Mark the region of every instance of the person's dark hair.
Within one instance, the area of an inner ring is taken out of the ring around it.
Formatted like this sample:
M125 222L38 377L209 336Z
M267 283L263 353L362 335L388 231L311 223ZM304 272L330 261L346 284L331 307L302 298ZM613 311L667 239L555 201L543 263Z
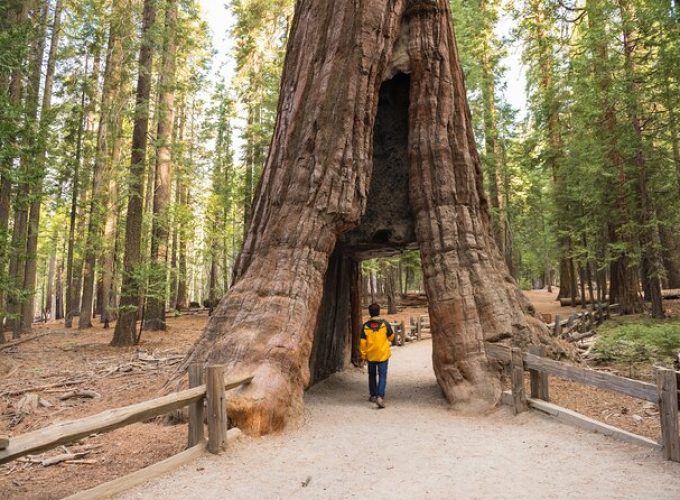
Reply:
M375 317L380 315L380 306L374 303L369 305L368 310L371 317Z

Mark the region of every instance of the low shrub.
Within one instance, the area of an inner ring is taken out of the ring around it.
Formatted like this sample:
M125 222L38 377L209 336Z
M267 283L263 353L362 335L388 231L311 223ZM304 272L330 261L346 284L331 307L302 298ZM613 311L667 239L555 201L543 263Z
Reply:
M634 318L617 318L607 322L598 329L599 334L593 349L600 353L601 359L608 361L631 363L646 362L668 364L672 362L674 354L680 351L680 320L658 320Z

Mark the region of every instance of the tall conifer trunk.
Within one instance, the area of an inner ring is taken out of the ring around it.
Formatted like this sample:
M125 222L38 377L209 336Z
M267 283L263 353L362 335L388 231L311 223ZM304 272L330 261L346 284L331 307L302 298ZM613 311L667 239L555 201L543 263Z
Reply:
M129 194L125 235L124 266L119 315L111 344L115 346L128 346L136 343L136 323L140 298L140 270L144 179L149 123L149 99L151 91L153 60L153 47L151 36L152 28L155 22L157 0L144 0L142 40L138 63L139 71L137 88L135 118L132 144L131 165L129 179Z
M101 112L98 129L96 151L93 172L92 193L85 251L83 275L83 290L79 321L79 328L88 328L92 326L95 276L95 266L98 258L102 253L102 247L106 240L102 241L103 229L107 215L109 186L113 165L113 147L118 138L122 113L125 102L123 92L125 81L123 66L125 54L124 45L124 38L130 28L129 14L132 8L128 0L114 0L112 7L107 58L101 100Z
M153 216L151 250L151 261L156 264L157 276L152 276L154 293L149 297L146 315L145 328L149 330L166 330L165 315L167 278L165 269L168 263L169 214L172 180L172 146L174 131L176 54L177 50L176 37L178 11L177 0L168 0L166 4L165 36L159 85L160 91L155 174L153 200Z
M38 152L33 170L33 184L31 188L31 197L26 247L26 266L23 286L27 294L27 299L22 305L22 331L31 331L35 310L35 304L38 240L43 192L43 184L46 173L47 152L49 139L49 128L53 119L51 109L52 95L58 47L61 33L61 20L63 5L62 0L56 0L51 38L43 91L41 113L38 132Z
M420 248L432 326L434 371L447 400L461 408L481 409L497 403L501 386L487 359L483 342L510 339L524 345L547 333L527 312L529 308L507 269L494 240L471 123L447 0L340 0L324 2L301 0L297 5L285 63L278 114L272 147L256 194L251 224L235 270L235 283L223 299L182 367L193 361L224 363L229 374L254 373L254 382L229 397L230 419L245 431L256 434L281 429L289 418L301 415L303 389L310 383L310 371L321 373L338 365L351 332L349 316L353 284L351 262L360 252L415 245ZM374 165L389 169L384 157L374 157L374 128L379 109L394 111L384 116L408 127L408 140L390 176L371 183ZM387 224L371 207L392 182L406 198L407 207L385 207L385 211L403 209L395 223Z

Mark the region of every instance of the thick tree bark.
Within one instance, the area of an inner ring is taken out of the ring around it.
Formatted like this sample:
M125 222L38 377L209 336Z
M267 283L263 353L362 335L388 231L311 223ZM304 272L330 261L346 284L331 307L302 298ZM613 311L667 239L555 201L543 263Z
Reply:
M119 314L111 345L116 346L128 346L136 343L136 323L140 299L139 267L141 256L141 242L144 178L149 122L149 99L151 91L153 60L153 49L150 37L156 14L156 0L144 0L142 39L138 63L139 71L137 89L135 118L132 145L131 165L129 179L129 193L125 239L125 249L123 279Z
M521 344L535 340L544 331L536 320L524 314L529 308L509 274L495 243L477 155L447 1L380 0L319 2L302 0L297 4L287 55L274 140L255 199L252 222L236 267L235 284L224 297L183 366L193 361L225 363L228 373L254 373L254 382L229 397L230 417L236 426L254 434L281 429L289 418L301 415L303 389L312 377L309 363L313 345L340 346L340 324L349 329L350 292L342 285L323 295L325 287L348 256L338 238L359 225L371 226L362 216L370 200L374 128L382 83L400 73L410 73L410 77L395 79L410 93L407 176L413 232L409 233L407 224L378 229L369 244L400 247L410 242L397 239L411 233L421 251L433 333L433 358L436 377L450 403L477 410L497 403L501 386L488 364L483 340L497 341L507 338ZM314 334L314 325L332 324L337 333L328 342ZM326 366L335 356L320 356ZM334 295L337 307L325 307ZM389 95L381 105L391 106Z

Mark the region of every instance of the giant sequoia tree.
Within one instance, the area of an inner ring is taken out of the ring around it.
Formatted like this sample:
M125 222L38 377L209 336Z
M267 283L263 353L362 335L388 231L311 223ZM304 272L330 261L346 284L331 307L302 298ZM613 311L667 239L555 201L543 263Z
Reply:
M449 402L474 409L496 403L501 388L486 358L484 342L513 338L519 344L531 342L541 335L494 242L487 200L483 193L481 174L447 0L300 0L296 7L281 86L281 95L273 143L254 202L252 222L235 269L235 284L224 297L186 361L226 363L229 373L254 372L254 382L230 397L230 416L236 425L254 434L280 429L289 417L300 414L304 386L342 366L359 315L357 266L360 259L393 249L420 248L432 326L434 372Z

